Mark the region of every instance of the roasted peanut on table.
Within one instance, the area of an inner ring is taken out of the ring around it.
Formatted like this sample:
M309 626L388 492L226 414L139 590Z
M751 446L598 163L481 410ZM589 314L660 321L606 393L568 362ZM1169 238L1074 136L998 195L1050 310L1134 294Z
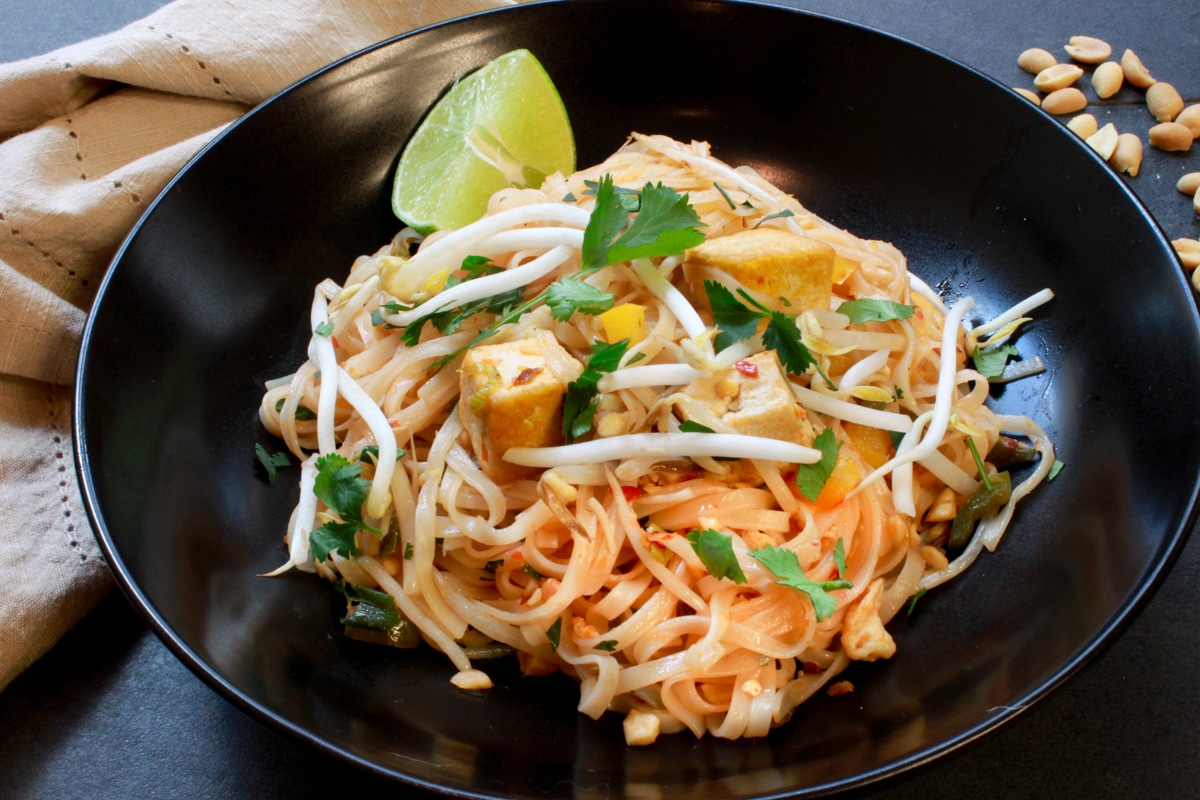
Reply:
M1117 94L1124 83L1124 72L1119 63L1112 61L1106 61L1098 66L1093 73L1091 81L1094 90L1099 98L1106 99Z
M1112 158L1118 143L1119 135L1114 124L1108 123L1086 139L1087 144L1106 161Z
M1177 116L1174 121L1187 127L1192 131L1194 138L1200 138L1200 104L1193 104L1183 109Z
M1184 267L1189 270L1196 269L1200 264L1200 240L1184 238L1173 240L1172 243Z
M1184 103L1179 93L1173 85L1163 81L1159 81L1147 89L1146 98L1147 106L1156 119L1160 122L1169 122L1174 121L1176 117L1184 108Z
M1189 196L1195 195L1200 188L1200 172L1191 172L1182 176L1177 182L1176 186L1179 191Z
M1064 49L1073 59L1082 63L1097 64L1106 60L1112 54L1112 48L1108 43L1098 38L1087 36L1072 36Z
M1040 48L1030 48L1019 54L1017 62L1019 67L1027 72L1035 75L1052 66L1057 63L1056 59L1051 53L1044 49Z
M1175 122L1164 122L1149 128L1149 135L1150 145L1165 151L1187 151L1191 146L1194 138L1190 130L1185 126Z
M1125 80L1134 86L1141 88L1148 88L1156 82L1139 57L1131 49L1125 49L1120 62L1124 73Z
M1041 107L1047 112L1056 115L1072 114L1085 108L1087 104L1086 96L1079 90L1073 87L1068 87L1055 90L1042 99Z
M1040 96L1031 90L1021 87L1013 87L1013 90L1034 104L1040 106L1041 102Z
M1083 76L1084 72L1080 67L1072 64L1056 64L1038 73L1034 80L1035 88L1045 92L1051 92L1071 86Z
M1117 139L1116 146L1109 160L1118 171L1136 177L1139 172L1143 157L1143 148L1141 140L1136 134L1128 133L1120 133Z
M1086 139L1097 133L1099 127L1097 121L1093 115L1089 113L1083 113L1074 117L1067 123L1067 127L1083 139Z

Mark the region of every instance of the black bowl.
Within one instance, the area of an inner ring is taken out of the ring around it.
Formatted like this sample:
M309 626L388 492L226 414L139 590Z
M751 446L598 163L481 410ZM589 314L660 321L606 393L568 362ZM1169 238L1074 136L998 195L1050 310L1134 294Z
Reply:
M1127 622L1169 568L1195 518L1200 452L1179 444L1196 434L1200 340L1193 300L1168 244L1148 215L1110 170L1072 135L1010 91L928 50L854 25L771 6L677 0L576 1L509 8L440 25L380 45L323 70L255 110L212 144L166 189L123 246L100 292L85 336L74 412L78 465L93 525L119 582L172 650L215 689L255 716L353 763L425 787L459 795L545 797L668 792L677 797L738 797L817 793L864 783L926 761L997 726L1062 682ZM973 294L979 320L1048 285L1058 294L1021 341L1022 353L1043 355L1050 371L995 391L996 407L1037 417L1054 438L1067 468L1023 505L1000 549L892 625L900 651L890 662L853 667L854 695L816 698L766 739L731 742L678 735L637 750L624 746L618 719L594 722L575 713L576 687L566 678L521 679L510 664L492 668L497 688L481 699L450 688L451 664L430 650L397 651L347 640L337 632L338 607L328 586L306 575L256 578L285 559L281 536L296 494L292 475L269 487L252 455L255 442L279 449L256 421L262 380L290 372L302 358L312 286L323 277L343 278L354 255L373 250L399 227L389 211L389 180L398 152L425 110L458 76L518 46L534 50L560 88L577 132L580 165L598 162L635 130L710 141L721 159L754 167L838 226L899 245L916 273L950 297Z

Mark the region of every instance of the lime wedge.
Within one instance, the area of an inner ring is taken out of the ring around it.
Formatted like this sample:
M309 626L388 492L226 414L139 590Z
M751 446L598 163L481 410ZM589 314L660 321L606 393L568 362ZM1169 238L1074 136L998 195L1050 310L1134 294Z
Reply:
M545 177L557 171L569 174L574 171L575 145L565 106L545 69L529 51L521 49L502 55L456 83L428 113L405 147L397 167L392 198L393 211L398 218L419 231L452 230L473 222L484 214L489 196L506 187L539 186Z

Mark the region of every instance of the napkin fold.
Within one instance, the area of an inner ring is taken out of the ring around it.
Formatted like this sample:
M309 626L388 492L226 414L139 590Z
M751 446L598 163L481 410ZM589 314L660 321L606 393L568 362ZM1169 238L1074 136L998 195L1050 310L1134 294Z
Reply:
M0 690L89 612L113 583L84 512L73 464L70 415L71 391L85 317L107 266L124 236L172 176L211 138L255 105L319 67L383 39L442 20L513 3L503 0L178 0L121 30L37 57L0 66L0 330L0 553Z

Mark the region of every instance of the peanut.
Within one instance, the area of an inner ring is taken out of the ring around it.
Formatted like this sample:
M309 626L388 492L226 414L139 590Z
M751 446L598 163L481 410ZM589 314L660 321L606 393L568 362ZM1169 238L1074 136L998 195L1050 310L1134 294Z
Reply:
M1034 104L1040 106L1041 102L1039 95L1028 89L1020 87L1014 87L1013 90L1026 99Z
M1160 122L1172 122L1184 107L1184 103L1178 91L1170 84L1159 80L1147 90L1146 97L1147 106L1156 119Z
M1185 269L1190 270L1196 269L1200 264L1200 240L1183 238L1173 240L1172 243Z
M1098 96L1102 99L1106 99L1118 93L1124 81L1124 72L1119 63L1112 61L1106 61L1098 66L1092 76L1092 85Z
M1198 291L1200 291L1200 269L1192 271L1191 281L1194 288Z
M1035 75L1058 62L1051 53L1044 49L1038 48L1030 48L1019 54L1017 62L1019 67L1027 72Z
M1069 43L1063 48L1074 60L1084 63L1099 63L1104 61L1112 54L1112 48L1108 43L1097 38L1085 36L1074 36L1069 39Z
M1200 191L1196 191L1198 192L1193 196L1193 205L1197 215L1200 215Z
M1106 161L1112 157L1116 149L1119 136L1114 124L1108 123L1091 136L1086 139L1086 143Z
M1084 74L1083 70L1074 64L1057 64L1038 73L1034 80L1035 87L1041 91L1052 92L1072 85L1078 81Z
M1179 191L1187 195L1195 195L1200 188L1200 172L1191 172L1182 176L1178 181L1176 186Z
M1193 104L1183 109L1176 117L1174 121L1187 127L1192 131L1194 138L1200 138L1200 104Z
M1125 78L1131 85L1141 88L1148 88L1156 82L1138 56L1131 49L1125 49L1120 62Z
M1189 149L1194 138L1190 130L1185 126L1175 122L1164 122L1149 128L1149 135L1150 145L1165 151L1185 151Z
M1075 116L1067 123L1067 127L1079 136L1085 140L1096 133L1098 129L1098 124L1095 118L1092 114L1085 113Z
M1109 160L1118 171L1125 173L1132 177L1136 177L1139 172L1143 157L1143 148L1141 140L1137 135L1130 133L1122 133L1118 136L1115 149Z
M1083 110L1087 104L1086 96L1078 89L1071 87L1056 90L1047 95L1042 101L1041 107L1049 113L1057 115L1071 114Z

